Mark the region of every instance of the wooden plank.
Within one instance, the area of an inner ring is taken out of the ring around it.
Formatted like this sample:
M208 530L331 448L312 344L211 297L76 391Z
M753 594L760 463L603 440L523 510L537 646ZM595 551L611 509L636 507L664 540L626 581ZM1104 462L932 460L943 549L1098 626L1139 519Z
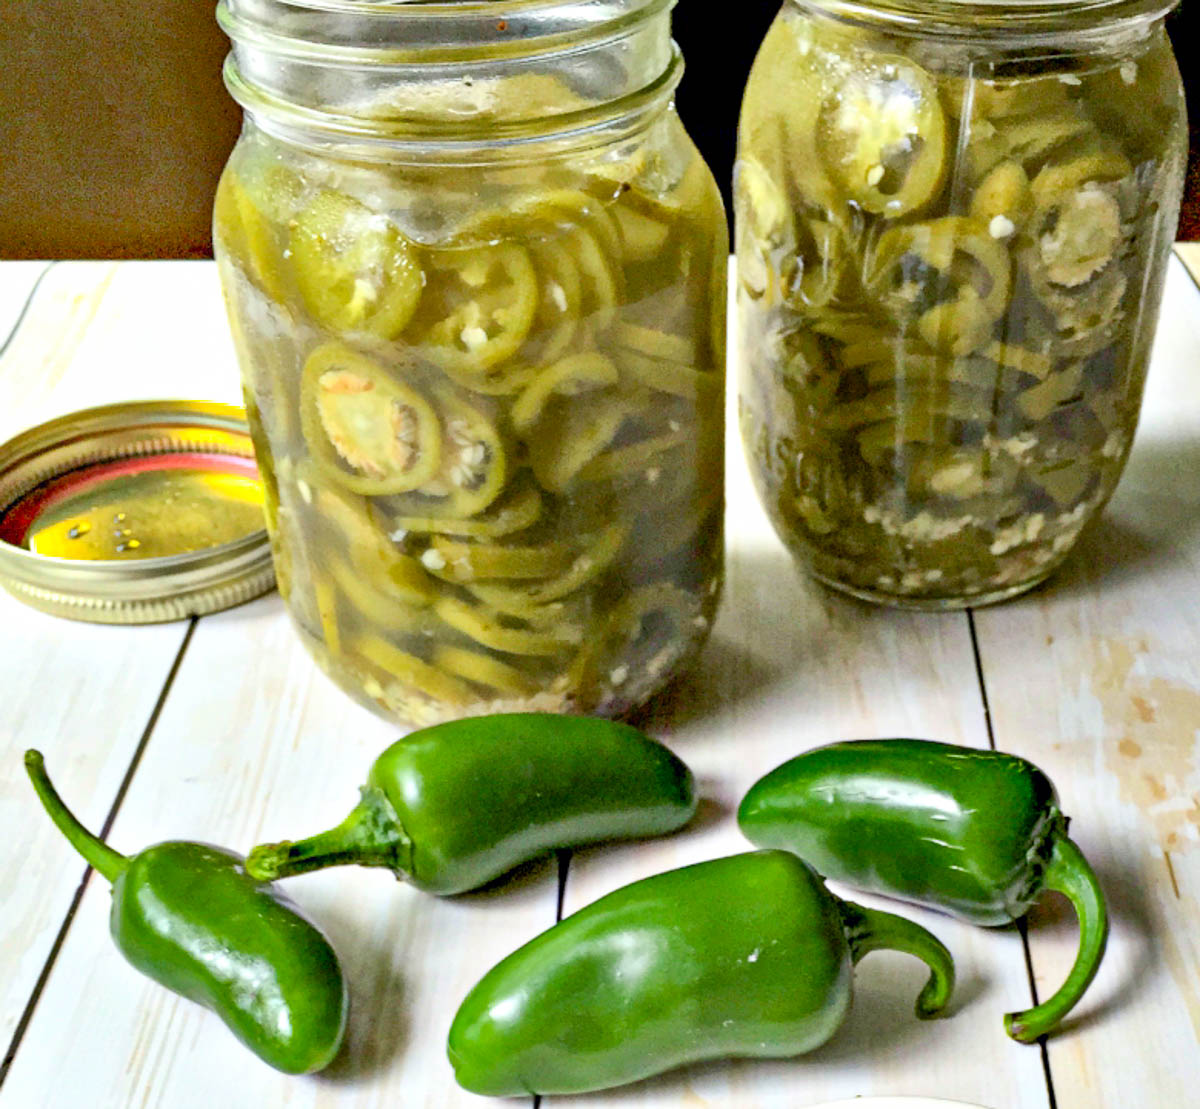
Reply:
M568 873L563 911L570 913L621 885L669 869L750 849L733 820L740 798L760 775L803 750L837 739L907 734L985 747L988 741L965 614L915 614L877 608L837 596L801 575L772 531L748 477L731 402L727 447L727 583L724 604L700 665L645 714L646 722L693 767L704 800L697 825L670 839L641 845L604 847L574 854ZM911 1007L925 975L914 959L895 953L872 954L856 971L856 1004L845 1026L823 1049L796 1060L695 1065L621 1090L570 1099L570 1103L595 1107L729 1104L743 1109L794 1106L873 1093L949 1096L1008 1109L1045 1109L1047 1098L1039 1056L1005 1037L1000 1015L1029 995L1021 939L1014 930L982 932L943 916L835 887L841 895L917 919L945 942L955 956L960 982L952 1017L927 1025L914 1020ZM542 1105L566 1107L567 1099L545 1098Z
M326 928L343 959L354 1002L347 1051L319 1078L288 1078L252 1057L215 1018L137 975L112 949L105 922L109 898L101 882L91 882L0 1098L0 1105L77 1106L80 1087L97 1091L96 1103L176 1107L230 1105L390 1107L394 1105L449 1106L485 1104L454 1086L443 1043L456 1004L485 969L510 949L554 922L558 873L551 859L492 891L441 900L398 884L387 872L345 868L290 881L289 892ZM351 807L372 760L398 731L357 706L317 670L292 629L277 595L201 621L112 833L113 846L126 851L168 838L200 839L245 849L254 842L306 834L337 822ZM69 1060L69 1081L63 1081L63 1060Z
M29 300L42 276L52 267L52 263L29 261L7 261L0 265L0 356L1 358L14 331L26 312Z
M1048 1049L1058 1109L1108 1109L1195 1104L1200 1074L1200 610L1200 397L1195 375L1200 349L1200 295L1179 262L1172 262L1139 433L1124 478L1108 508L1067 566L1044 588L1025 599L977 613L978 634L998 745L1033 759L1055 779L1072 822L1071 832L1100 875L1111 906L1112 933L1104 965L1078 1012ZM1075 928L1069 909L1056 898L1039 909L1030 929L1035 971L1042 997L1060 983L1074 954Z
M28 746L42 749L57 785L81 818L97 830L103 825L180 645L186 624L125 628L78 624L37 613L6 594L0 594L0 673L3 677L5 726L0 732L0 827L5 828L5 849L0 855L0 890L4 890L0 926L0 1041L8 1047L84 873L85 865L44 816L23 771L22 753Z
M240 381L213 265L206 261L170 262L65 262L54 265L43 279L0 363L8 405L0 413L0 440L70 410L125 400L178 397L240 403Z
M1177 243L1175 247L1175 253L1196 279L1200 282L1200 242L1190 242L1188 243Z
M85 871L84 864L43 815L23 772L22 750L40 746L56 783L83 820L98 829L107 817L185 634L186 624L140 628L101 627L52 618L29 609L5 593L0 593L0 678L3 682L6 726L0 733L0 826L6 830L6 849L0 857L0 890L4 890L0 929L0 1041L10 1046ZM88 299L95 270L82 282L58 265L48 271L27 311L27 298L46 268L45 263L3 263L0 274L0 417L8 432L69 408L75 398L54 374L39 375L40 356L54 358L65 369L69 367L68 346L60 346L64 327L45 306L51 302L60 307ZM87 312L73 318L77 345L85 339ZM36 406L27 402L36 391Z

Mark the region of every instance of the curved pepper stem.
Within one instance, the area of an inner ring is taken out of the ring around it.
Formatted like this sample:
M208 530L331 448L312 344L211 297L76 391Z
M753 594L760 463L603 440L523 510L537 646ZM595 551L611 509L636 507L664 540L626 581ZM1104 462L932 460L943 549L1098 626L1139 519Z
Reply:
M256 880L266 882L340 865L377 866L389 868L401 878L407 878L411 868L411 843L390 802L378 787L363 787L360 801L342 823L327 831L297 842L287 841L257 846L251 850L244 864L245 871Z
M916 1016L920 1019L929 1019L940 1014L948 1004L955 984L955 966L950 952L934 935L916 923L891 913L867 908L856 903L843 901L840 905L852 959L855 965L869 952L882 949L897 950L913 955L922 960L930 969L930 977L918 996L915 1006Z
M128 858L109 847L100 839L85 828L68 808L53 786L45 770L42 753L33 749L25 751L24 760L26 771L45 810L60 831L91 867L112 883L122 874L129 864Z
M1104 953L1108 934L1108 916L1098 880L1079 848L1064 834L1059 834L1054 841L1049 861L1043 873L1042 888L1062 892L1071 902L1079 921L1080 941L1075 961L1064 983L1055 994L1040 1004L1027 1010L1007 1014L1004 1019L1006 1031L1014 1040L1029 1044L1053 1030L1076 1004L1095 976Z

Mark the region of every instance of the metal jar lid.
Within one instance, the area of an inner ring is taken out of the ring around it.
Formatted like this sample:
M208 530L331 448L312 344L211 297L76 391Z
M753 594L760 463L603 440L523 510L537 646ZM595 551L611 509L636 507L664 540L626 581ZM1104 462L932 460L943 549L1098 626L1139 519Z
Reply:
M44 612L91 622L125 624L161 622L214 612L245 602L272 589L274 580L268 536L262 521L262 486L242 408L209 402L171 400L124 403L82 410L35 427L0 445L0 584L17 598ZM138 536L139 510L122 508L125 495L156 520L153 543L144 547ZM175 528L171 523L175 509L191 526ZM37 536L48 537L41 551Z

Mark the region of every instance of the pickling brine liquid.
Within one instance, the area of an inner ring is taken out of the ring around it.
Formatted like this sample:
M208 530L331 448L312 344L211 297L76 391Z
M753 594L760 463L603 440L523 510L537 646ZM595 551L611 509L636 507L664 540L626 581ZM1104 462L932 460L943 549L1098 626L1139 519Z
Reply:
M836 19L816 4L788 3L774 23L755 62L743 106L735 182L742 361L740 420L751 469L775 527L799 559L827 583L870 599L932 608L1001 600L1040 582L1060 563L1115 488L1134 434L1180 192L1185 133L1180 79L1158 15L1103 39L1093 33L1077 46L1066 32L1050 47L1017 43L1027 18L1013 10L1010 33L903 29L866 16L861 27Z
M343 687L382 713L421 723L475 712L524 709L621 713L641 703L694 656L710 630L721 582L724 226L716 185L671 114L624 150L486 171L341 162L292 150L248 125L219 186L215 217L217 252L246 387L246 407L264 479L278 581L296 623L321 664Z

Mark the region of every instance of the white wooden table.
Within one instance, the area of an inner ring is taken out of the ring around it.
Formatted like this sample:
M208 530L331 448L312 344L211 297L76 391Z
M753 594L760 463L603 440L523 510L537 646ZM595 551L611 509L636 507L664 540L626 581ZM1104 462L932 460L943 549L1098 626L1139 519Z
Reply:
M788 756L834 738L908 734L1023 753L1056 780L1076 838L1102 877L1114 920L1108 956L1087 998L1046 1050L1006 1039L1000 1015L1057 986L1075 950L1071 910L1053 896L1037 908L1027 929L978 930L929 912L911 911L954 950L961 982L950 1019L921 1025L911 1015L923 970L903 954L874 954L859 967L854 1012L829 1045L795 1061L701 1065L612 1093L574 1099L583 1106L803 1106L855 1095L924 1093L1000 1109L1149 1109L1200 1104L1200 290L1173 258L1141 432L1117 497L1066 569L1036 594L983 611L931 616L872 608L830 594L797 574L756 503L736 442L729 444L728 593L712 639L696 671L655 707L648 724L694 767L705 802L697 825L672 839L576 852L567 866L564 913L640 876L745 849L732 813L750 782ZM303 1079L278 1075L239 1046L216 1018L142 978L113 950L107 925L109 894L41 814L22 771L21 750L38 745L66 800L123 852L169 838L201 839L237 847L323 828L347 811L370 762L397 731L348 701L314 666L290 628L278 595L192 622L136 628L90 626L40 615L0 594L0 1045L5 1046L0 1107L470 1106L487 1104L455 1086L443 1046L457 1002L494 961L555 921L558 882L554 862L531 867L491 892L440 901L397 884L386 873L343 869L291 881L291 893L325 926L343 957L354 1001L347 1047L327 1073ZM174 396L237 400L237 376L211 263L0 264L0 438L67 410L124 398Z

